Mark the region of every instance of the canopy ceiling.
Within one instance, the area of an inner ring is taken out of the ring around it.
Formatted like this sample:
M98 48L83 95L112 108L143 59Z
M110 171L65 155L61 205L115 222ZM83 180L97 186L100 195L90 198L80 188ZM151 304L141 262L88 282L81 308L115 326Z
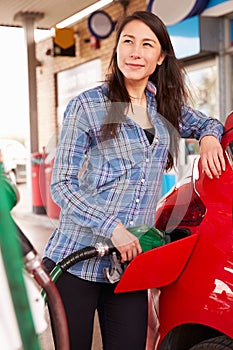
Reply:
M58 23L82 10L87 7L97 2L96 0L38 0L0 0L0 26L22 26L20 19L15 18L15 15L22 13L34 13L39 15L38 18L41 18L36 22L36 27L42 29L47 29L53 27Z

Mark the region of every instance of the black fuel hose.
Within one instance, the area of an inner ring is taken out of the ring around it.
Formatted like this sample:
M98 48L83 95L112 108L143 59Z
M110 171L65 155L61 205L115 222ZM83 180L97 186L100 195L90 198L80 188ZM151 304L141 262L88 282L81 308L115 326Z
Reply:
M114 246L110 247L107 245L102 243L98 243L94 246L88 246L72 253L56 264L56 265L50 273L50 277L53 282L56 282L57 280L63 272L67 271L70 267L79 262L85 260L95 257L100 256L108 255L114 252L118 254L120 254L116 248ZM41 293L43 297L46 301L46 291L42 289Z
M80 261L86 260L97 256L99 255L99 252L97 248L93 246L88 246L72 253L68 256L59 262L58 264L63 271L66 271L72 266Z

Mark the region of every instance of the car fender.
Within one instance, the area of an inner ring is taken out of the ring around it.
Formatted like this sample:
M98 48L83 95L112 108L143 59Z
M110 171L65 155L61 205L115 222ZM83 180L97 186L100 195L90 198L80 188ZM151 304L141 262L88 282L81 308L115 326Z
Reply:
M233 271L232 267L233 255L233 251L226 251L220 246L213 244L210 238L199 234L197 243L193 252L192 257L180 277L173 283L162 288L159 301L160 335L160 342L173 329L182 325L193 324L207 326L233 338L232 320L233 316L233 296L232 279Z

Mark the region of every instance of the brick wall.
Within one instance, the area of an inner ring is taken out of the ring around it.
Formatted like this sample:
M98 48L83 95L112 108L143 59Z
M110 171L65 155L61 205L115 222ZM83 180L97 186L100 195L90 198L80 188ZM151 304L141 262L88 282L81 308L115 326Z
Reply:
M61 71L71 68L97 58L101 58L102 68L102 77L104 78L108 65L114 43L114 32L107 38L100 41L100 48L95 50L90 47L90 43L85 40L90 38L87 21L88 17L82 21L78 22L74 27L76 44L76 57L54 57L48 53L53 47L52 37L38 43L36 46L36 57L43 64L37 68L37 83L38 105L39 151L42 151L42 147L51 147L56 144L58 136L57 115L56 82L56 74ZM124 13L123 8L120 4L116 2L102 9L108 13L113 21L117 21ZM136 10L146 10L146 0L131 0L126 12L128 14Z

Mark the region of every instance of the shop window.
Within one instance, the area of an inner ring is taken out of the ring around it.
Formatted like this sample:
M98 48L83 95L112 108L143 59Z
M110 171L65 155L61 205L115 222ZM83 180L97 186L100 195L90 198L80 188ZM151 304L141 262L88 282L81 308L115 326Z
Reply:
M218 118L219 114L218 95L217 68L216 61L214 60L212 61L208 61L198 65L194 65L186 68L188 75L187 81L191 94L190 104L195 108L201 111L209 116L213 116Z
M229 23L230 25L230 45L232 48L233 44L233 19L231 19Z
M218 91L218 81L217 66L215 60L209 60L198 64L194 64L186 67L187 77L187 84L191 93L191 97L189 103L192 107L199 110L208 116L219 118ZM197 140L193 139L187 139L181 141L180 148L180 155L178 163L178 173L181 176L185 174L192 168L192 164L194 160L199 153L199 144Z
M64 112L69 101L74 97L86 90L96 86L101 83L101 59L96 59L74 67L57 73L57 116L58 126L60 127L63 118Z

